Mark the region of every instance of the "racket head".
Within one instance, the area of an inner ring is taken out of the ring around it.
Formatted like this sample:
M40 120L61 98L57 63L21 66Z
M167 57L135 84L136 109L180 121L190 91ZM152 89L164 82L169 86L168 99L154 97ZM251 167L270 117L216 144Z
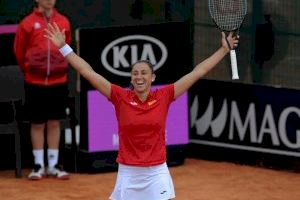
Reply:
M223 31L227 31L227 32L231 31L238 30L242 23L247 13L247 0L208 0L208 5L210 14L215 24Z

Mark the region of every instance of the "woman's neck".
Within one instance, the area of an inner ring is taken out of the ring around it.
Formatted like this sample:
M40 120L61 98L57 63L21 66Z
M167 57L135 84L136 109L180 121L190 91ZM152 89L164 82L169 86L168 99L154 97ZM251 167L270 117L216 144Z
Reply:
M139 100L143 102L147 100L149 93L149 91L141 93L135 92L139 99Z

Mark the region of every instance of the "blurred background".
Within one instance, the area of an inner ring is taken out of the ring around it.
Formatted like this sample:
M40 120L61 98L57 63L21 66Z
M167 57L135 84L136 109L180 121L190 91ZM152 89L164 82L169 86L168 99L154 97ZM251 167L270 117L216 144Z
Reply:
M248 13L240 31L241 39L241 44L239 48L238 58L240 66L240 81L246 83L257 83L265 85L276 86L299 89L300 85L299 72L299 54L296 52L299 47L299 28L300 23L298 11L300 6L300 2L296 0L279 1L275 0L248 0ZM193 44L194 63L199 62L213 52L219 42L219 33L214 24L209 14L207 6L207 1L187 0L117 0L113 1L107 0L58 0L56 5L58 9L69 17L72 23L74 30L79 27L104 27L124 25L135 25L181 21L189 21L194 31ZM30 12L33 6L33 1L23 0L15 1L1 0L0 5L0 24L17 24L24 16ZM218 68L209 74L208 78L216 80L230 80L229 71L224 64L220 64L223 66ZM4 57L1 57L2 63L3 61Z
M210 159L227 159L236 162L246 162L258 165L291 167L300 158L300 132L300 55L298 51L300 47L300 0L248 0L248 12L239 33L240 37L240 43L237 49L237 56L240 79L235 81L231 80L230 58L225 59L198 84L192 89L188 95L189 142L176 149L176 145L170 152L181 156L172 156L181 159L175 164L183 164L184 158L188 156ZM182 22L189 25L189 47L191 51L190 60L186 60L187 66L177 66L191 70L193 66L212 54L219 47L221 34L213 22L209 14L207 1L196 0L58 0L55 6L70 19L74 33L73 48L77 49L75 29L93 29L132 26L145 26L155 24ZM227 122L221 136L225 137L207 136L212 133L211 127L200 134L195 124L200 114L207 109L211 97L217 102L216 111L211 111L214 118L225 99L231 113L224 121L234 118L233 112L234 102L237 102L245 130L235 130L238 134L237 139L232 139L232 135L227 137L223 136L230 133L231 122ZM7 0L0 0L0 26L15 25L32 10L34 1L24 0L13 1ZM12 50L13 33L8 34L4 30L0 37L0 67L17 66ZM247 136L252 130L246 119L249 115L251 102L255 104L256 109L257 135L258 139L254 142ZM22 145L22 162L24 167L30 166L31 147L28 137L23 136ZM77 98L76 83L78 77L74 71L70 70L70 97ZM7 162L0 162L1 168L14 167L14 161L7 155ZM0 139L3 149L9 142L13 143L13 138ZM76 108L76 117L80 123L83 117ZM284 125L280 124L283 120L283 113L289 112ZM99 155L92 154L90 160L100 160ZM285 164L278 161L279 157L286 160ZM198 97L203 100L195 107ZM26 131L28 128L25 123L21 129ZM2 106L0 112L4 113L5 106ZM80 103L76 102L75 107L79 108ZM278 138L280 142L276 143L274 138ZM87 139L81 137L82 143ZM195 109L200 112L194 115ZM65 155L70 153L67 149ZM84 143L81 148L85 148Z

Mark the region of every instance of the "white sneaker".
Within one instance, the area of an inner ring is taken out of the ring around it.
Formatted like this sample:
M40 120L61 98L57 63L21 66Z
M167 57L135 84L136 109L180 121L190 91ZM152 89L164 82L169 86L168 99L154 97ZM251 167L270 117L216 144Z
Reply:
M44 175L45 177L45 168L38 164L35 164L33 170L31 172L28 176L29 179L32 180L39 180L43 178Z
M68 173L62 169L59 165L55 165L55 166L51 168L51 167L48 168L47 173L48 176L54 177L58 179L65 180L69 179L70 177L69 173Z

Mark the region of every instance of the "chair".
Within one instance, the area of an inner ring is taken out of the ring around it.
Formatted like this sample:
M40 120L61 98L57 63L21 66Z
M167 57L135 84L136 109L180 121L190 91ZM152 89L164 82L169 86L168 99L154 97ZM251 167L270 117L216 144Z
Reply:
M22 177L21 161L21 145L19 129L18 124L20 122L19 113L20 108L23 103L24 95L23 75L18 66L0 66L0 102L8 106L0 111L0 115L6 115L1 117L0 124L0 136L3 134L10 134L14 135L14 141L15 145L14 149L15 157L15 175L18 179Z

